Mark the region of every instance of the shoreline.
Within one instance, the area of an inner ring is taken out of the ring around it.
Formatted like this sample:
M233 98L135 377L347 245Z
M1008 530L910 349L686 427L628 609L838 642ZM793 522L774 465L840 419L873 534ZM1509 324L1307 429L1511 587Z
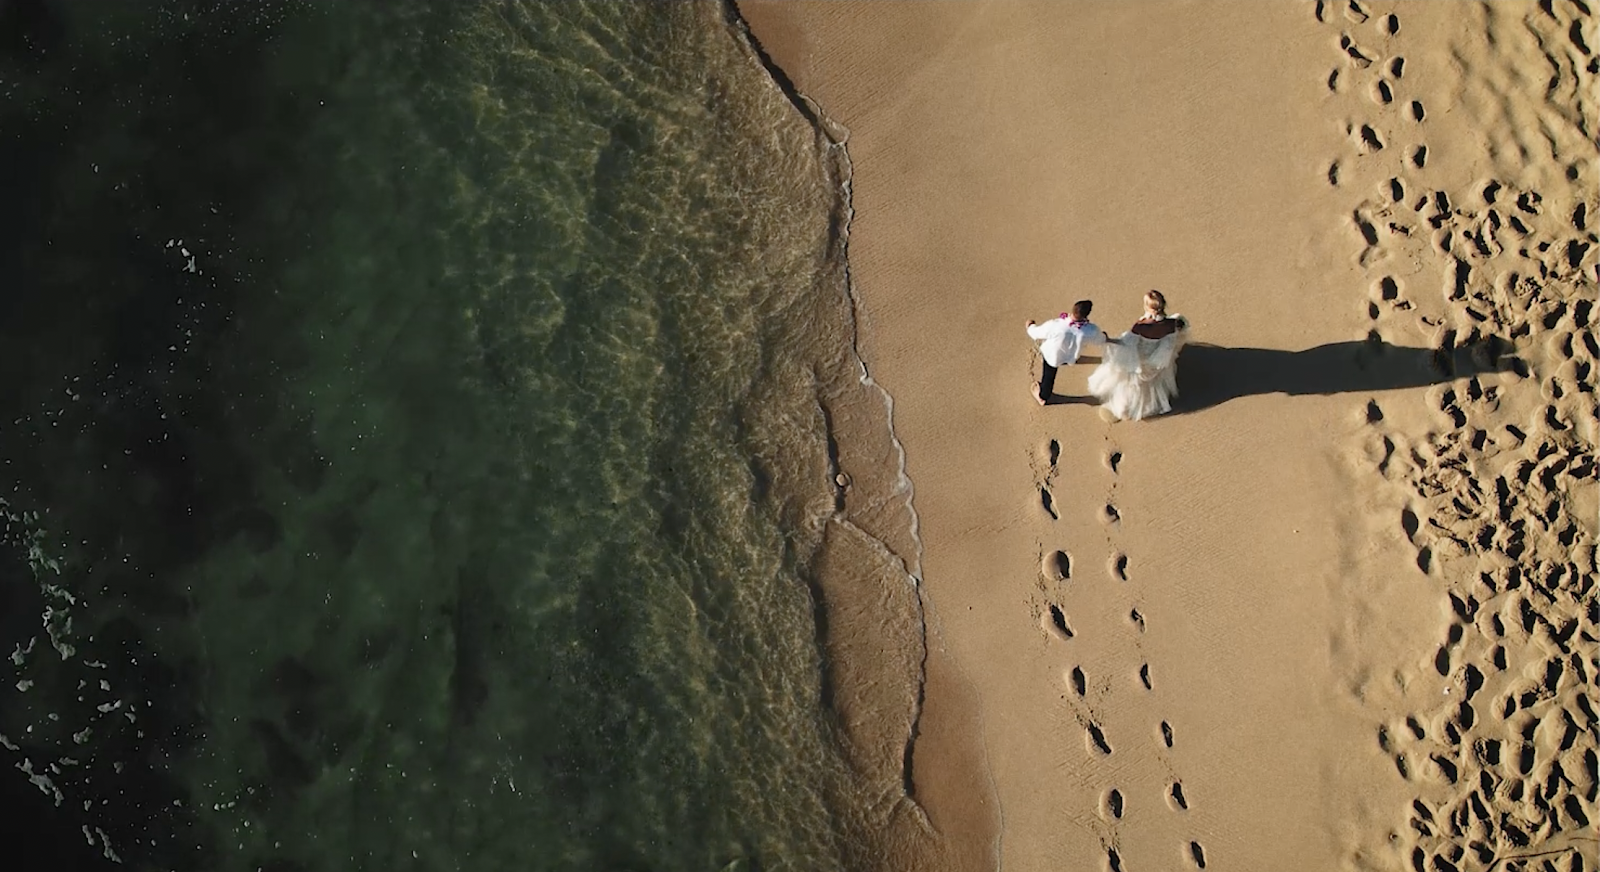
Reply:
M894 429L894 397L874 379L861 349L860 298L850 267L849 246L855 212L852 197L853 168L848 148L850 132L796 85L753 30L738 0L725 0L726 20L775 85L816 132L819 154L835 183L839 197L829 233L835 248L828 258L822 285L835 286L847 302L850 362L858 372L858 389L867 397L836 397L821 410L828 427L832 475L839 483L839 509L830 521L813 582L828 621L824 640L826 683L837 693L860 698L828 706L842 724L847 753L861 774L882 784L892 762L883 745L899 731L897 716L885 719L882 713L863 719L857 709L895 703L876 689L886 682L894 686L898 672L869 664L894 658L887 647L859 641L886 622L863 605L882 605L883 593L869 598L845 584L856 577L845 567L874 559L857 549L879 547L894 555L904 573L910 600L901 605L902 617L914 618L910 636L915 642L914 692L903 734L904 753L898 757L902 796L892 801L885 832L870 834L870 862L891 869L972 868L973 856L943 839L924 802L932 795L945 802L958 786L941 786L952 780L964 782L981 771L974 749L944 754L931 778L915 777L919 742L941 749L962 743L959 733L936 718L930 730L924 715L929 696L953 702L965 694L942 653L930 644L928 617L923 593L922 552L914 485L906 472L906 451ZM998 837L997 826L986 829L983 797L950 813L963 844L985 844ZM959 775L941 778L944 769ZM856 550L853 564L845 559Z
M114 96L130 85L99 68L44 63L38 83L78 83L19 130L25 158L96 105L121 107L63 141L104 163L41 177L41 209L85 224L83 238L48 245L48 221L18 238L18 252L44 254L19 312L79 342L11 348L24 373L6 446L17 459L17 512L44 511L59 550L19 527L8 553L49 636L16 624L15 684L0 743L28 777L15 780L95 850L150 862L338 866L341 857L402 858L425 867L544 854L572 866L863 868L893 833L918 851L923 817L899 795L924 658L913 533L886 400L861 380L838 249L847 217L834 158L707 4L654 14L603 4L453 10L448 22L406 7L290 21L287 39L226 15L185 22L176 43L187 71L233 68L257 44L295 64L250 64L250 105L316 104L303 123L263 130L259 113L218 114L193 76L139 79L171 97L155 116ZM175 175L132 145L183 155L183 127L146 128L149 116L217 121L230 148ZM232 172L255 141L303 156L259 196ZM119 64L153 36L107 23ZM280 247L278 217L298 212L311 244ZM184 215L182 239L145 232L115 245L117 228L166 226ZM130 279L87 289L73 277L88 269ZM208 189L238 190L231 209L207 208ZM305 93L306 74L333 93Z

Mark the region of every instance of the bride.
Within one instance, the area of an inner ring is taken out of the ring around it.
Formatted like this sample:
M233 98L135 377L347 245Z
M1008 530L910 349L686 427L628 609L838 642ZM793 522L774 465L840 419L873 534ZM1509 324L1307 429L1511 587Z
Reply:
M1106 339L1102 362L1088 378L1088 390L1099 399L1103 408L1116 418L1138 420L1144 417L1168 413L1171 409L1171 400L1177 396L1176 361L1179 352L1189 337L1189 324L1180 314L1167 315L1164 295L1152 289L1144 297L1145 314L1123 336Z

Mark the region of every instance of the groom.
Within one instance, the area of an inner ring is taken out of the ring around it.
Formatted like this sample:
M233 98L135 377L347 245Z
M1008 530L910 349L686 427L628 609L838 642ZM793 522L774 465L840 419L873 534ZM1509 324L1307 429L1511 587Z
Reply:
M1054 383L1058 367L1075 363L1087 344L1104 344L1105 338L1099 328L1088 320L1092 307L1092 301L1082 300L1073 305L1070 313L1063 313L1057 318L1040 325L1032 320L1027 321L1027 332L1032 339L1041 342L1040 349L1043 359L1043 367L1040 380L1034 387L1033 395L1041 406L1047 405L1053 394Z

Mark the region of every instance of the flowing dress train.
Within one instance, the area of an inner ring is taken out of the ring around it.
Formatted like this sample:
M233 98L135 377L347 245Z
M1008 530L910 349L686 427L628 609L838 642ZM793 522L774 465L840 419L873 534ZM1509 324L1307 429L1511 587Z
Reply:
M1170 412L1172 400L1177 396L1176 367L1178 353L1189 338L1188 324L1177 316L1171 316L1179 321L1179 329L1160 339L1148 339L1130 331L1104 346L1103 360L1088 379L1088 390L1100 400L1101 405L1119 419L1134 420Z

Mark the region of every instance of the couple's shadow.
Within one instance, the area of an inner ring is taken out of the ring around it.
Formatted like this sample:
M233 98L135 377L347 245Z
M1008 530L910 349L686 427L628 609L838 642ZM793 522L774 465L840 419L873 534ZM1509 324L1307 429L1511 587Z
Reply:
M1173 404L1173 415L1213 408L1236 398L1266 394L1317 395L1372 392L1427 386L1485 373L1511 371L1527 375L1525 363L1510 354L1511 345L1495 337L1452 349L1402 347L1371 337L1365 340L1331 343L1299 351L1193 344L1183 347L1177 360L1178 395ZM1077 404L1096 402L1090 397L1057 398L1056 403Z

